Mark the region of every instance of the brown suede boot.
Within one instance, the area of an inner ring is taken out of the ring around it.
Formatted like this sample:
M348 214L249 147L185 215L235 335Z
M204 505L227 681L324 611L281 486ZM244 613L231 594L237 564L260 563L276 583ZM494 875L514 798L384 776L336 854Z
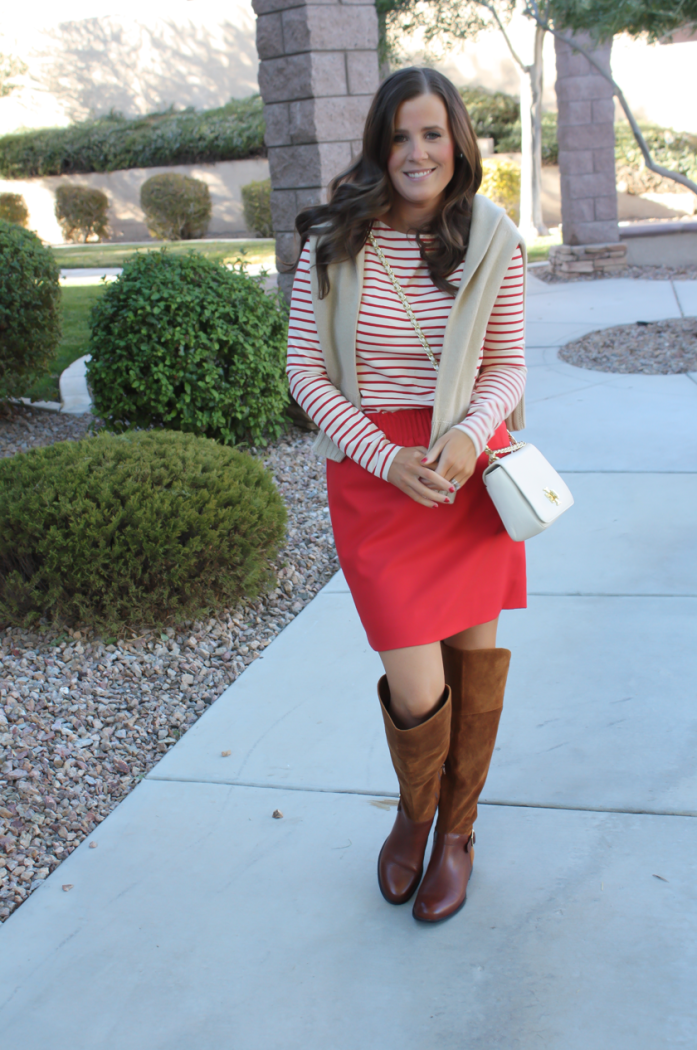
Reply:
M425 849L438 802L440 776L449 745L451 712L450 690L447 685L439 707L424 723L406 730L397 728L389 712L390 700L387 678L383 675L378 684L378 693L381 704L388 745L400 788L400 800L394 826L383 846L378 859L378 880L380 889L385 899L394 904L403 904L412 897L422 875Z
M431 858L413 908L414 917L420 921L437 922L450 917L465 904L468 881L472 873L474 836L473 825L477 815L477 801L485 783L497 735L510 659L510 651L503 649L459 650L442 643L445 677L452 692L452 713L450 746L441 785L438 818Z

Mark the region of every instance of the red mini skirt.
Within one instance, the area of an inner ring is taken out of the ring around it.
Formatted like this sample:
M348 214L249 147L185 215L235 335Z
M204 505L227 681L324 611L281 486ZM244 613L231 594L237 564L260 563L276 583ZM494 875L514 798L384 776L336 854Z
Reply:
M371 647L378 652L440 641L467 628L496 619L502 609L526 608L525 544L511 541L483 484L482 474L487 464L486 453L479 457L474 474L457 494L454 504L437 506L438 513L417 503L391 484L370 473L347 457L340 462L327 460L328 501L339 560ZM392 442L404 446L429 446L432 416L431 408L367 413ZM509 444L505 425L501 424L489 443L493 449Z

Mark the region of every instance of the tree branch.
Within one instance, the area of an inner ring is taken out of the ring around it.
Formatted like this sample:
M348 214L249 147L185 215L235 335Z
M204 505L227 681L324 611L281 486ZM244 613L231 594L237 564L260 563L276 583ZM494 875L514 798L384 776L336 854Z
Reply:
M593 67L610 83L629 123L637 143L641 151L647 168L657 174L685 186L697 195L697 184L682 173L673 171L658 164L653 160L649 148L620 87L613 78L591 54L575 40L565 35L550 25L540 14L536 0L525 0L525 13L531 18L542 28L584 56Z
M508 34L494 6L484 0L474 0L474 3L487 9L493 17L497 24L502 34L512 56L514 60L524 72L530 72L530 67L524 63L515 50Z

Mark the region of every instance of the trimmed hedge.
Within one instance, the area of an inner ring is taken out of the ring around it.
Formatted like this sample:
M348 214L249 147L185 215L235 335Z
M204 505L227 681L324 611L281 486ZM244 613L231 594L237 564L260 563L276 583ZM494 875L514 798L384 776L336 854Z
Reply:
M27 227L29 218L29 212L24 198L21 194L7 193L0 193L0 219L13 223L25 228Z
M56 192L55 214L66 241L86 243L89 237L96 236L101 241L109 236L108 221L108 199L105 193L98 189L81 185L67 184L58 186Z
M248 228L256 233L259 237L270 238L274 235L270 201L271 193L271 179L259 181L254 181L242 187L241 192L243 203L244 218Z
M282 433L289 396L285 368L287 309L279 294L266 294L262 280L228 268L193 251L178 256L164 249L136 255L127 261L120 278L108 286L92 312L91 357L87 370L96 412L113 431L156 426L203 434L230 445L247 440L259 445Z
M140 191L140 202L150 234L155 238L174 241L204 237L210 222L212 211L210 194L207 184L203 181L176 173L162 173L145 180Z
M247 99L233 100L218 109L197 112L191 108L179 113L165 112L129 119L115 113L62 128L50 128L15 133L0 137L0 177L12 178L111 171L139 167L222 161L265 155L264 141L265 125L261 97L253 96Z
M50 250L44 247L36 234L15 224L0 219L0 398L23 396L36 379L47 373L61 336L61 296L58 267Z
M70 623L87 622L112 628L124 623L158 623L197 616L215 606L255 597L275 582L271 562L284 538L286 511L269 472L251 456L199 437L164 430L118 436L106 434L76 442L63 442L0 460L0 617L14 623L29 624L43 618Z

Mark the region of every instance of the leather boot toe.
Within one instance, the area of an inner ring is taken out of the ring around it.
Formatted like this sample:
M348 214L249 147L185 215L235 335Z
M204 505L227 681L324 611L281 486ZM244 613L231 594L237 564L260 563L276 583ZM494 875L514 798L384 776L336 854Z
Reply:
M413 907L413 915L418 921L435 923L451 917L465 905L468 883L472 873L474 852L474 833L467 834L445 833L436 831L430 861Z
M411 899L420 881L423 870L423 860L428 837L433 821L414 822L407 817L400 806L397 812L395 823L381 850L378 860L378 882L381 893L388 902L401 905Z

